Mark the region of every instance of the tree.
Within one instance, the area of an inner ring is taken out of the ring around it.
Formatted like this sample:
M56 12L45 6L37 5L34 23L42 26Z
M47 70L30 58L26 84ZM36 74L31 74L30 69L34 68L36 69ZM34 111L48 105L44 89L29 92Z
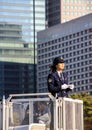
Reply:
M84 129L87 130L92 130L92 96L88 95L90 94L86 92L82 92L78 94L76 93L70 95L70 98L76 99L83 100L83 105L84 119Z

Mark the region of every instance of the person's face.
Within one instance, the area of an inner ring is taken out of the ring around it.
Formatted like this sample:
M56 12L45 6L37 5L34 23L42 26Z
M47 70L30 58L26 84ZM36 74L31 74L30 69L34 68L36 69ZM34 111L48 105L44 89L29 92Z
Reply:
M39 110L43 110L43 105L39 103L38 102L38 106Z
M58 63L56 66L56 70L58 71L62 71L64 68L65 64L63 63Z

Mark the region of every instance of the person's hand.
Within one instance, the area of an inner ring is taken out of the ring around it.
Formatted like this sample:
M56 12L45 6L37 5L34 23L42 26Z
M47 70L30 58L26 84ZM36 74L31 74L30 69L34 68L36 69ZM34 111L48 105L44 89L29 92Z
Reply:
M74 84L71 84L67 86L69 87L67 88L74 89Z
M68 87L68 85L67 84L63 84L62 86L61 84L61 91L63 89L67 89Z

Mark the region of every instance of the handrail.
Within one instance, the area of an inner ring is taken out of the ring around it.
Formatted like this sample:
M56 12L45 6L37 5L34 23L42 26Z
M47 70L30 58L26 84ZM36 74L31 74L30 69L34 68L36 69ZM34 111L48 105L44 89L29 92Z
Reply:
M7 98L8 103L13 97L15 97L28 96L46 96L46 95L50 97L51 99L51 97L54 98L51 94L52 93L29 93L27 94L10 94L8 100Z

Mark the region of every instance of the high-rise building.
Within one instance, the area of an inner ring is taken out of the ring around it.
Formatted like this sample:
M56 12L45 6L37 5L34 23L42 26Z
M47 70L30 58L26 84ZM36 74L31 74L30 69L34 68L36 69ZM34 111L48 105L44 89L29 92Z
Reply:
M49 67L52 63L54 58L58 56L62 56L66 62L65 63L65 70L68 74L69 85L70 83L74 84L75 88L74 88L73 92L89 92L92 96L92 14L88 14L88 15L78 18L75 19L65 23L57 25L42 31L38 32L38 57L37 76L37 80L38 92L44 92L48 91L47 84L47 77L50 72L50 68Z
M37 44L37 31L44 29L45 29L45 0L0 0L0 96L1 98L3 94L7 95L7 96L12 93L21 93L36 92L36 68Z
M92 1L90 0L46 0L46 6L47 22L47 27L48 27L58 24L68 21L81 16L85 15L89 13L92 13Z

